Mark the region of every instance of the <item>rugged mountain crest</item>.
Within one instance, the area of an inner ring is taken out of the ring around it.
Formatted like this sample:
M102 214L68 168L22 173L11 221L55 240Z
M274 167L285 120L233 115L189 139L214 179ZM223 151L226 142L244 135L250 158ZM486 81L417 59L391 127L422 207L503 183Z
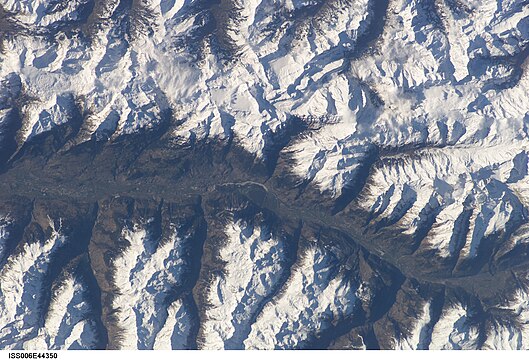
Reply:
M358 349L529 349L528 309L528 101L529 7L526 1L387 0L217 0L0 0L0 348L279 349L337 348Z

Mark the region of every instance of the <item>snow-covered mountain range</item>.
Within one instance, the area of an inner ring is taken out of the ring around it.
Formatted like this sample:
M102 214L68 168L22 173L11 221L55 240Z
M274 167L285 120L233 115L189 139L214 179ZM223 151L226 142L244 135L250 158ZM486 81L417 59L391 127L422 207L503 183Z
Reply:
M0 348L5 349L137 349L303 349L307 348L374 349L529 349L529 1L511 0L0 0Z

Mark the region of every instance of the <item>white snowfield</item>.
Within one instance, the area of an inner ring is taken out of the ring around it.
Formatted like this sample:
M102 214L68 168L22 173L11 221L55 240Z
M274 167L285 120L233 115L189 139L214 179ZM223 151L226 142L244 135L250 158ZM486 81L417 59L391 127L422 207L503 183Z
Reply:
M9 231L9 225L11 221L8 216L3 218L0 218L0 264L4 265L3 264L5 260L6 252L6 248L8 237L10 236Z
M200 347L208 349L240 348L248 333L253 319L266 299L272 296L273 292L285 270L285 264L283 243L281 239L275 239L266 228L255 227L240 221L233 224L229 224L226 229L227 242L220 251L220 260L226 263L224 274L214 274L206 294L207 302L204 319L201 330L204 340Z
M355 279L345 275L340 259L331 251L314 246L304 250L295 265L290 268L290 276L285 277L289 265L286 261L284 239L276 238L265 225L256 225L244 220L238 220L226 226L226 240L219 252L221 261L226 265L220 274L213 274L205 294L207 301L201 327L199 349L250 349L299 348L337 322L347 316L351 316L359 301L357 296L358 286Z
M361 280L345 266L348 262L337 249L319 245L314 241L299 250L295 264L287 264L284 239L271 232L265 222L255 226L250 220L238 220L227 224L225 230L226 240L219 250L219 260L226 266L221 273L211 275L204 295L207 300L200 322L198 349L280 349L301 348L346 317L355 319L359 307L370 306L373 292L369 283ZM111 305L114 320L119 329L120 349L187 349L197 320L188 304L181 298L168 301L167 293L180 283L186 266L185 238L175 225L167 242L157 243L148 229L150 220L122 228L122 238L130 243L120 256L113 260L113 285L116 290ZM73 272L66 270L60 281L53 284L51 301L45 309L40 306L46 272L53 260L53 254L70 240L62 235L59 227L44 244L20 244L20 251L12 254L0 272L0 316L0 345L6 349L88 349L97 347L98 334L85 280ZM472 304L450 300L445 302L438 317L434 316L432 300L422 301L416 310L418 318L410 318L411 328L408 332L395 334L393 349L529 349L529 294L523 286L493 309L499 315L487 318L485 331L476 320L477 309Z
M483 148L479 151L470 147L431 149L418 150L412 154L403 154L384 157L373 169L359 202L365 210L373 214L372 223L387 221L394 223L408 234L414 234L430 221L432 214L435 214L433 222L429 227L425 239L421 244L421 249L433 250L441 257L455 257L460 260L475 257L481 242L485 237L499 234L506 229L510 221L524 221L527 201L527 173L518 174L527 166L528 158L521 141L512 140L510 145L497 145ZM458 239L459 228L466 213L470 228L463 239ZM520 242L526 241L524 237L513 236L508 243L504 244L506 251Z
M113 260L113 284L116 290L112 302L111 309L112 315L120 332L120 340L119 348L124 349L140 349L165 348L173 346L184 347L187 343L190 326L179 322L186 320L185 305L178 299L167 306L168 292L183 282L182 275L186 268L187 264L184 247L186 239L179 234L177 228L173 226L172 233L168 242L158 245L153 237L146 228L145 224L135 224L131 229L127 228L123 229L122 237L130 244L117 259Z
M418 318L411 332L406 335L400 334L399 338L395 343L395 349L415 350L420 349L443 350L475 349L479 348L478 344L479 328L475 325L471 324L469 320L469 311L465 305L459 303L446 305L443 309L440 318L437 320L432 319L431 306L431 302L425 302L421 310L422 316Z
M94 139L107 141L170 121L170 134L179 143L234 140L244 149L265 162L268 151L277 147L273 137L291 126L294 119L306 122L309 129L292 139L280 154L294 164L288 170L326 195L337 199L368 170L367 182L355 203L371 215L370 226L394 226L407 234L424 238L417 251L432 252L440 259L454 259L455 266L477 257L487 239L510 234L500 245L497 257L529 242L529 225L523 225L511 234L513 224L527 223L529 200L529 5L523 0L488 0L446 1L388 0L387 11L379 0L232 0L209 6L198 0L133 0L130 9L119 0L95 1L93 12L85 19L89 0L0 0L0 69L0 126L10 121L13 111L20 111L22 124L15 137L19 148L30 139L82 115L81 130L69 147ZM333 267L334 254L316 245L303 252L282 283L287 270L283 240L272 235L265 225L253 227L241 221L228 224L219 259L226 262L225 272L211 276L199 329L199 347L264 349L302 347L339 320L352 315L363 300L364 286ZM44 318L40 309L43 280L53 255L68 240L58 229L43 243L25 243L8 257L4 250L10 235L8 217L0 217L0 348L62 348L95 346L95 329L86 304L83 279L70 275L56 288ZM173 238L156 247L145 224L137 224L121 234L130 245L113 262L112 284L118 289L111 304L121 336L120 348L182 348L188 346L194 322L189 305L181 298L166 300L165 293L182 282L181 275L187 263L180 246L186 241L175 226ZM471 320L474 310L466 303L445 303L438 319L431 317L431 303L425 302L411 334L394 339L394 348L476 349L483 333ZM490 318L482 348L529 349L529 295L524 287L503 305L505 313L514 314L517 321Z
M246 349L286 349L299 347L318 333L325 331L332 323L352 314L358 300L356 294L358 287L354 279L350 279L339 272L333 278L333 274L337 271L337 260L333 254L318 248L309 248L293 269L292 274L287 283L288 285L279 295L266 305L254 324L248 338L244 343Z
M187 349L187 343L191 329L191 320L189 312L187 311L184 303L179 299L173 302L167 309L168 315L163 327L156 336L153 349L158 350Z
M436 320L431 318L430 302L426 302L422 311L423 315L416 322L413 331L408 334L399 334L399 340L395 341L395 349L430 349L434 350L485 349L495 349L514 350L527 349L529 345L526 341L529 337L528 296L527 292L521 291L515 294L513 300L504 306L496 308L506 313L502 316L488 319L486 323L486 330L483 334L478 323L472 320L476 310L463 303L449 303L444 305L440 317ZM480 347L480 336L485 337Z
M158 126L164 117L171 116L173 137L183 142L225 139L231 135L248 151L262 158L275 146L272 135L289 126L293 117L322 124L292 141L282 152L295 160L290 171L334 197L356 181L359 169L377 149L394 153L379 160L370 176L365 203L366 209L374 209L380 218L398 220L412 231L421 220L420 213L428 207L439 213L426 241L443 257L454 255L449 238L456 219L467 207L472 209L471 228L460 257L473 257L483 237L503 230L506 222L519 216L527 200L527 109L529 84L524 57L529 40L529 7L521 1L473 1L451 6L452 2L434 1L431 6L410 0L390 0L385 18L376 18L377 1L331 0L312 7L302 1L235 1L200 12L200 2L133 0L132 9L123 9L117 1L99 1L83 28L90 36L61 29L61 24L81 18L86 1L71 1L62 7L49 1L4 1L0 3L16 23L41 35L8 37L3 40L4 53L0 56L0 78L8 85L2 89L6 104L0 116L6 117L18 96L24 95L22 126L17 135L19 146L33 136L69 121L79 111L83 116L82 130L68 147L94 138L105 139ZM207 22L210 16L220 23L212 36L198 36L200 23ZM121 25L125 11L131 11L131 31L125 33ZM378 23L380 35L367 51L363 40L376 31ZM56 28L52 36L45 35Z
M28 350L51 349L79 349L94 348L97 344L97 335L95 331L95 325L92 319L85 317L91 310L84 298L86 296L82 281L72 276L67 278L58 288L54 289L55 298L50 303L45 319L43 327L39 329L37 336L24 342L23 348Z
M43 295L46 284L46 275L55 252L68 240L61 233L61 228L56 229L50 219L50 225L53 230L50 237L42 244L38 242L21 244L20 251L11 255L0 271L0 348L5 349L53 349L90 348L95 346L96 341L93 322L88 315L90 311L89 306L85 301L85 291L83 281L68 273L63 282L52 289L52 298L43 318L45 323L41 324Z

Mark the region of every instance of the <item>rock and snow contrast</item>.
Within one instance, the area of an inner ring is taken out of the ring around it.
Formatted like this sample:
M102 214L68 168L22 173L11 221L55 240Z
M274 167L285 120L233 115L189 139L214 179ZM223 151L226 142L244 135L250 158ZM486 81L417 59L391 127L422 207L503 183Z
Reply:
M529 2L517 0L0 0L0 349L529 349Z
M49 236L37 241L20 244L15 253L9 257L0 274L1 282L0 289L2 308L2 324L1 341L3 349L74 349L92 348L98 345L96 329L96 321L93 317L90 302L90 296L81 266L86 266L86 261L80 258L72 260L52 282L48 277L52 271L53 259L69 239L61 232L60 221L54 222L50 221L48 225ZM43 309L43 303L48 305Z

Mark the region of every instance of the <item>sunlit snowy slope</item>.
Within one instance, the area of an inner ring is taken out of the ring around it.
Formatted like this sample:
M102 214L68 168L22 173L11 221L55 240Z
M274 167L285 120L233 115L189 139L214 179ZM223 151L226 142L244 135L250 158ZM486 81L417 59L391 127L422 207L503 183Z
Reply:
M309 349L529 349L529 1L519 0L0 0L0 349Z

